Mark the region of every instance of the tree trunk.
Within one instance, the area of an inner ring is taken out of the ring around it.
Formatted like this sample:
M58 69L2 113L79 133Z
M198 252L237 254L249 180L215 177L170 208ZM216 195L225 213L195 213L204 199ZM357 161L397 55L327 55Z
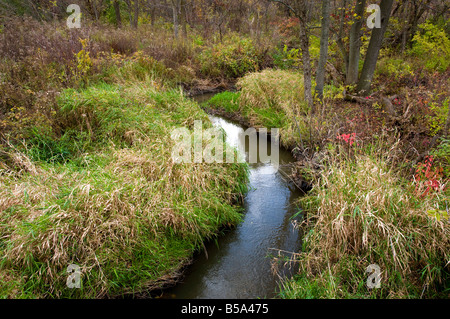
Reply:
M405 26L402 33L401 38L401 52L403 53L405 50L408 37L408 29L410 29L406 26ZM404 6L402 14L403 20L406 21L408 14L408 4L407 2Z
M151 26L153 27L155 25L156 15L156 11L155 7L152 6L151 11L150 9L151 21Z
M370 92L370 88L376 66L380 49L382 44L385 32L387 28L388 24L393 3L393 0L382 0L380 5L381 15L381 28L374 28L372 31L371 37L368 48L364 63L363 69L357 86L357 90L358 94L366 95Z
M120 9L120 5L118 0L115 0L114 3L114 7L116 18L116 26L119 28L121 28L122 24Z
M181 21L182 33L184 38L187 38L187 26L186 7L186 0L180 0L180 17Z
M133 24L133 8L132 1L130 0L125 0L126 3L128 7L129 24L131 27Z
M312 96L312 91L311 68L311 62L309 48L309 32L307 24L305 20L300 18L300 37L302 56L303 67L304 83L304 93L305 99L311 109L311 112L314 113L314 108Z
M172 8L173 18L174 30L174 34L175 38L178 38L179 28L178 14L179 12L178 7L179 9L179 4L180 0L172 0Z
M312 94L311 62L310 54L309 49L309 38L310 32L308 24L309 19L311 2L304 0L295 0L289 5L282 1L275 1L284 5L288 13L294 13L299 20L300 28L299 37L300 43L300 47L302 54L303 73L304 85L304 96L307 103L311 110L311 114L315 112Z
M342 7L342 11L340 19L340 24L336 42L341 53L343 60L344 60L345 70L342 71L342 73L347 74L348 66L348 54L342 39L343 37L343 30L345 18L345 11L347 4L347 0L343 0Z
M423 2L409 1L403 4L404 7L403 18L405 25L404 29L400 37L402 48L402 53L406 48L408 46L410 46L412 37L413 37L417 30L418 24L421 18L426 11L429 6L429 0L424 0Z
M133 28L137 29L138 25L139 13L139 0L135 0L134 3L134 9L133 24Z
M330 13L330 0L323 0L322 15L322 21L321 25L322 29L321 31L320 50L320 54L316 76L316 86L315 90L318 95L321 101L323 97L324 80L325 76L325 68L328 57L328 43L329 35Z
M346 84L349 85L356 84L358 81L358 76L360 55L361 37L361 29L363 22L363 15L365 7L366 0L358 0L355 9L355 14L357 15L353 24L351 28L349 40L350 41L349 48L349 59L348 68L346 74Z
M99 19L99 15L95 1L89 0L86 1L93 13L95 17L95 20L98 21Z

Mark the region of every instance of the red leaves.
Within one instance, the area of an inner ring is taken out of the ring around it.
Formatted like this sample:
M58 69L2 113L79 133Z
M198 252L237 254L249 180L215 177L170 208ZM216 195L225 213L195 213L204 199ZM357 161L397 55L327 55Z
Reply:
M414 179L416 183L416 187L415 191L417 196L423 197L432 192L437 192L443 189L443 184L441 183L441 179L443 176L443 168L440 166L433 168L434 157L431 155L426 157L424 163L419 163L415 172Z
M356 133L352 133L350 134L346 134L338 135L337 138L338 140L342 140L349 144L351 147L354 143L356 138Z

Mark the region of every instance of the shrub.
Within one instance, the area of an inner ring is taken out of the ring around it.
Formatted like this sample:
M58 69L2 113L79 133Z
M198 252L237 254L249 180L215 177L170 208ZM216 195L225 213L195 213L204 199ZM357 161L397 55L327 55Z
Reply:
M87 78L92 66L92 61L89 53L87 50L87 44L88 40L86 39L80 39L80 43L82 44L82 48L76 55L77 69L77 73L76 71L77 76L83 83L87 83Z
M450 139L446 138L442 138L440 144L431 153L434 157L436 162L443 168L444 175L448 178L450 177Z
M290 18L285 18L280 20L276 25L276 27L278 31L283 39L283 42L289 45L298 45L299 40L298 36L300 29L299 19L296 17L288 17Z
M384 75L388 77L393 77L396 79L398 79L405 76L414 74L412 68L411 64L403 59L391 58L384 58L379 61L377 69L377 73Z
M259 59L256 48L251 40L247 38L233 34L230 36L225 38L223 42L217 43L210 48L206 48L200 53L198 57L201 68L201 72L206 75L219 77L224 75L228 77L234 78L242 76L247 73L258 70L259 66Z
M283 69L299 68L302 64L302 53L300 49L293 47L295 48L288 49L288 46L285 44L282 51L277 47L272 54L273 64L279 68L285 70ZM314 36L310 36L309 41L310 41L310 45L309 49L311 61L313 62L318 60L320 53L320 39ZM330 55L331 57L331 50Z
M273 52L272 56L274 65L280 69L284 70L294 68L298 68L300 64L299 49L293 48L289 50L288 49L287 45L284 45L283 51L276 47L274 54Z
M71 77L66 75L64 66L56 63L46 64L42 64L38 57L27 57L23 61L13 62L9 60L4 60L0 65L0 72L3 76L0 86L0 128L3 134L7 134L14 140L28 138L31 127L39 127L51 125L52 120L55 110L55 98L57 94L57 90L61 87L61 80L66 80Z
M431 115L427 116L432 135L436 135L438 133L444 128L447 118L449 107L450 102L450 98L446 97L442 104L435 101L433 101L429 103L430 109L433 115Z
M137 46L136 41L132 36L131 38L130 34L120 33L122 34L117 34L111 39L109 44L114 53L128 55L132 54L137 51Z
M126 56L118 54L113 54L103 57L97 61L97 66L100 72L95 78L101 82L128 84L132 84L138 82L143 82L155 86L161 86L164 84L173 85L177 78L177 72L167 69L163 63L156 60L152 57L145 55L142 51L138 51L130 56Z
M449 55L450 57L450 40L444 30L433 24L427 22L419 25L420 30L414 35L412 49L408 52L412 55L420 59L420 62L424 64L425 68L430 71L434 71L436 70L442 72L446 71L450 64Z

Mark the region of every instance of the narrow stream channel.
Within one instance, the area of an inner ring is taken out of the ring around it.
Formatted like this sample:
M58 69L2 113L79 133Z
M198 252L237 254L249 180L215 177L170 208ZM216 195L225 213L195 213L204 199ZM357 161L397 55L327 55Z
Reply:
M180 283L164 292L163 298L183 298L187 299L226 298L234 299L263 298L270 298L275 297L280 285L280 277L274 274L272 267L273 255L277 255L279 250L286 252L298 252L301 247L301 235L293 224L293 216L300 210L295 203L301 193L286 177L288 170L281 165L295 161L290 153L281 148L279 153L281 166L278 170L270 163L260 163L250 164L249 184L250 189L245 197L243 222L216 240L205 244L207 253L203 252L197 254L192 265L190 265ZM239 136L244 133L244 128L237 124L216 116L210 116L212 123L224 129L229 144L235 146L239 144ZM286 275L291 274L294 270L290 266L280 272Z

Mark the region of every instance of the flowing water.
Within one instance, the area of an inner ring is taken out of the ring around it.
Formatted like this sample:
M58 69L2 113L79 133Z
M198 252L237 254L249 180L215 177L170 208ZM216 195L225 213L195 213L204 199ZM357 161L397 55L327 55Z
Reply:
M205 243L205 252L198 253L195 257L193 264L188 267L184 276L176 286L165 291L163 298L184 298L188 299L201 298L270 298L275 296L280 284L280 276L290 275L296 268L290 263L279 271L277 276L272 270L273 255L277 256L281 249L284 256L289 257L290 252L298 252L301 247L301 235L294 225L294 220L299 220L302 215L294 216L301 210L295 203L301 193L286 177L290 170L282 165L294 161L289 151L280 148L279 154L281 167L277 169L272 163L260 163L250 164L249 190L244 199L244 211L243 221L236 227L214 241ZM239 142L239 136L244 133L244 128L237 124L216 116L210 116L212 123L224 129L227 141L230 145L237 146ZM270 148L270 138L267 146Z

